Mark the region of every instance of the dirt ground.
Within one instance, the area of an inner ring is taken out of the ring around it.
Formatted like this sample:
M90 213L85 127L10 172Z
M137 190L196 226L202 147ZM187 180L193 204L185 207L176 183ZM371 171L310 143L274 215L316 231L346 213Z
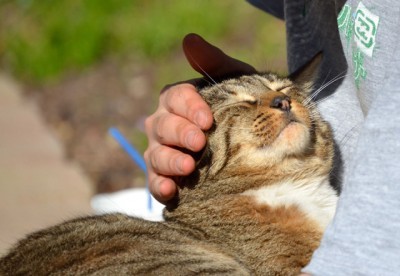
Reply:
M21 87L11 78L0 72L0 108L1 112L0 123L0 256L13 244L28 233L63 221L73 217L91 214L90 200L94 192L90 181L85 176L75 162L70 162L65 159L63 146L48 127L40 114L36 104L22 96Z
M65 147L66 157L78 163L93 183L94 189L97 193L111 192L131 187L143 186L145 182L143 174L127 155L111 137L108 133L109 127L116 126L141 152L146 147L146 139L144 133L144 119L150 113L155 101L152 97L152 75L149 69L138 69L134 67L125 67L113 62L106 62L89 70L85 73L70 77L56 84L40 88L27 88L27 95L37 102L43 116Z

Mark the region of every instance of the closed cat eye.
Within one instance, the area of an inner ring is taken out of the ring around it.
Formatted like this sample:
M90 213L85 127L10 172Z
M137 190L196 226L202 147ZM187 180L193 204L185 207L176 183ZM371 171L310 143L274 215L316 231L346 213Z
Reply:
M259 103L259 101L255 99L253 100L249 100L245 102L251 105L255 105Z

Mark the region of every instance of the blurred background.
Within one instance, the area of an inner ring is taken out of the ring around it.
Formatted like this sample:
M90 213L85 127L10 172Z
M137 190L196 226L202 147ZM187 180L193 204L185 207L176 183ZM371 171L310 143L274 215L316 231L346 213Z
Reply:
M89 184L91 193L107 193L131 187L142 187L145 183L144 175L107 133L108 127L117 126L142 154L147 145L143 127L144 119L156 109L159 91L167 84L199 76L187 64L181 49L182 38L188 33L198 33L228 54L251 64L260 70L271 70L284 73L286 69L285 31L283 22L264 13L244 1L188 0L117 0L109 1L87 0L0 0L0 75L17 88L23 99L33 105L40 117L62 148L62 158L77 165ZM4 136L0 128L0 154L4 153ZM11 108L0 110L3 119L9 121L5 110L12 112ZM15 130L26 129L27 125L23 122L14 126ZM0 175L3 187L7 179Z

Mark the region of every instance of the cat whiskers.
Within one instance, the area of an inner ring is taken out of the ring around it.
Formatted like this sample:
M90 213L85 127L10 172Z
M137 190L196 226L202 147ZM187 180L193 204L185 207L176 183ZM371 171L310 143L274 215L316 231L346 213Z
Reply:
M189 55L191 59L198 67L214 84L217 84L217 82L204 70L194 58L191 54L190 52L186 53Z
M309 103L320 93L327 87L340 80L341 79L345 78L346 74L346 72L343 72L326 83L324 84L319 88L315 91L302 102L303 105L307 105ZM330 97L330 96L327 97L316 102L321 102L321 101L326 99Z

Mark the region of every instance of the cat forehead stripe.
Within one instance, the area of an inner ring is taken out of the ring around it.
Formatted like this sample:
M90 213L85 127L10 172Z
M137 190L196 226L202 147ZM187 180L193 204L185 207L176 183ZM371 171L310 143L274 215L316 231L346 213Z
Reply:
M290 87L292 83L289 80L285 79L281 79L277 78L274 81L270 81L266 79L264 79L264 83L272 90L277 91L282 89L283 88Z
M249 82L254 84L254 80L256 80L268 89L270 90L277 91L287 88L291 87L293 84L289 79L281 78L273 74L267 74L265 75L256 75L246 78L245 80Z
M249 95L248 89L246 86L238 84L234 83L236 84L231 84L227 85L224 87L224 91L233 96L234 99L240 101L255 101L256 99L256 97L250 94Z

